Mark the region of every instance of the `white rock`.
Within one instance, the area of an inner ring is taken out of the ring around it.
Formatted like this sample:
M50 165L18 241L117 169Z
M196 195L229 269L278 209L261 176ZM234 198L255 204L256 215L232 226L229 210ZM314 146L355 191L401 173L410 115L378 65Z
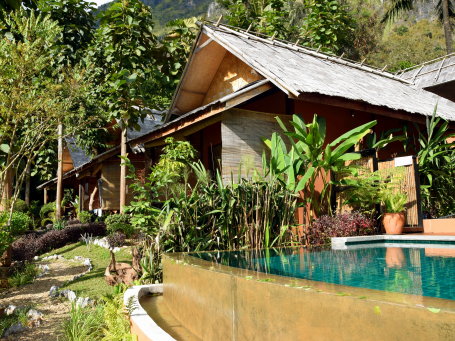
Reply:
M17 309L18 308L14 305L8 305L6 309L5 310L5 314L8 316L14 314Z
M37 257L36 255L33 259L36 261L40 260L39 259L38 255Z
M38 266L40 270L41 270L45 273L47 273L51 270L50 269L48 265L40 265Z
M89 267L91 267L91 260L88 258L87 257L84 261L83 265Z
M67 295L68 300L71 302L75 301L77 297L74 291L69 290L69 291Z
M51 287L49 291L49 296L52 297L57 297L59 296L59 292L58 291L59 287L54 285L54 286Z
M90 298L86 297L78 297L76 301L76 305L82 308L86 307L86 306L94 304L93 303L93 302Z
M104 248L109 249L109 244L106 237L99 239L95 239L93 242L94 245L97 245Z
M43 313L39 311L34 309L30 309L27 313L27 315L26 315L28 319L33 321L36 320L41 320L43 316Z
M24 326L19 322L19 323L11 325L8 329L4 332L3 337L8 337L9 335L18 333L22 332L26 330L26 327Z

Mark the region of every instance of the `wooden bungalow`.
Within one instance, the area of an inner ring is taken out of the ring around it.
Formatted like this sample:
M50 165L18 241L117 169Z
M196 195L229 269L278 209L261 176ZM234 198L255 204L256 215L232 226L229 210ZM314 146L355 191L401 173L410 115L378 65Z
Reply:
M119 189L120 185L120 149L119 145L120 139L120 131L115 129L111 129L113 140L109 143L114 146L105 152L92 158L78 146L74 138L70 137L65 139L65 143L63 151L63 185L64 189L71 189L78 195L82 210L98 210L100 214L102 210L114 211L118 211L120 207ZM156 112L152 115L148 115L143 121L138 122L140 130L128 129L127 134L127 140L130 141L154 129L162 123L162 113ZM129 150L129 157L136 169L139 176L149 167L149 159L141 146L136 144L134 148ZM36 188L44 190L44 203L55 196L54 192L57 182L57 178L44 183ZM127 199L131 201L131 193L127 190Z
M280 131L275 119L276 115L285 121L296 113L308 121L316 114L326 118L328 140L332 139L352 128L372 120L379 121L373 130L378 133L393 128L399 128L412 123L424 124L426 117L431 116L437 103L439 116L455 122L455 103L417 86L407 78L381 70L285 42L260 37L242 30L236 30L225 26L203 24L196 40L187 65L163 124L128 142L131 149L142 149L151 160L157 158L166 137L171 136L190 141L199 152L201 160L209 170L220 169L224 179L229 179L241 172L244 177L251 173L251 169L261 167L261 156L264 149L262 138L271 136L274 131ZM399 143L391 144L381 151L379 158L386 159L406 155ZM118 151L117 146L105 156L99 156L96 165L93 160L84 170L92 175L96 167L103 167ZM411 225L420 225L416 219ZM104 210L111 207L100 205ZM73 174L81 171L71 170Z

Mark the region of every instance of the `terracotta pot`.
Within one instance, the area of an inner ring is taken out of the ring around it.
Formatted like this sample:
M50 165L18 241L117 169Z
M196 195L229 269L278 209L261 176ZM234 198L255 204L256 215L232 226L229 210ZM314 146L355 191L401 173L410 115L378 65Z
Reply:
M382 221L386 232L386 234L402 234L404 225L405 225L405 214L406 213L403 212L399 213L384 213Z
M406 261L405 255L404 254L402 248L396 247L387 247L386 252L386 261L387 267L396 268L400 268L404 266Z

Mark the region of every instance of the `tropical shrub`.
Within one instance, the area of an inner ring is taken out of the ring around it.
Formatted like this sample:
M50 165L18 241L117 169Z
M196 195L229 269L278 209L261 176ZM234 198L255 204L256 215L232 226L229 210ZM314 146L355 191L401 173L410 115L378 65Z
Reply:
M27 316L27 312L33 307L29 306L21 306L23 307L18 307L14 312L13 314L9 315L2 315L0 319L0 336L2 336L7 329L13 325L18 323L22 323L22 325L26 325L26 324L28 320Z
M375 205L382 205L384 213L394 213L403 212L408 199L403 187L404 183L405 167L398 167L387 169L378 170L374 172L370 172L370 170L360 167L349 176L344 178L339 182L348 188L342 193L343 205L348 205L355 209L372 217L375 211Z
M54 221L52 227L55 230L63 230L66 226L66 221L64 219L61 219Z
M113 295L105 296L93 307L89 306L82 308L73 303L69 314L69 318L65 320L62 327L64 335L64 340L71 341L84 341L88 340L101 341L132 341L133 337L130 332L130 323L123 304L123 294L124 288L120 289L117 286Z
M62 329L63 330L64 340L70 341L101 340L102 338L102 327L104 324L104 313L102 304L95 307L90 307L90 306L82 308L73 302L69 314L69 318L63 322Z
M157 220L160 215L161 209L160 200L166 200L175 193L180 193L184 185L187 181L192 168L188 165L196 158L197 152L188 141L176 141L172 138L166 138L166 143L159 161L152 167L150 172L145 181L140 181L136 176L134 167L128 159L123 159L130 171L129 178L133 180L133 184L130 186L134 194L134 198L124 210L131 215L131 224L137 230L142 230L155 229L161 223Z
M61 230L52 230L41 235L34 233L25 236L12 243L12 258L15 260L31 260L35 255L44 253L64 246L69 243L77 242L83 234L91 234L95 236L102 236L106 234L106 229L104 223L93 223L89 224L77 224L69 226Z
M306 233L306 238L311 245L321 245L330 243L330 237L346 237L353 236L370 235L375 233L375 227L374 220L358 212L352 212L350 213L344 213L333 216L325 215L313 221Z
M431 118L426 117L426 129L422 131L417 125L416 128L418 131L418 143L420 147L417 153L419 168L421 188L421 194L424 210L433 217L439 217L451 214L455 214L455 197L451 190L455 188L454 163L455 165L455 143L448 143L447 140L455 137L455 133L450 133L448 122L436 116L437 108L435 110Z
M455 195L454 197L455 189L455 150L454 150L451 157L451 161L441 166L438 170L438 174L432 181L432 186L428 194L422 197L424 210L431 217L438 217L451 216L455 215Z
M53 222L55 215L56 206L55 202L49 202L51 203L44 204L41 208L39 213L41 220L41 225L44 226L49 223L53 223Z
M8 282L11 287L18 287L27 284L32 283L38 273L38 271L35 265L36 264L29 263L24 266L24 267L16 269L12 276L8 277Z
M20 212L27 213L29 209L29 207L24 200L20 199L17 199L14 204L13 210L16 212Z
M369 133L371 127L375 125L376 121L366 123L347 132L330 142L326 140L326 122L324 118L314 115L312 123L306 123L298 115L294 115L289 123L294 128L290 131L283 122L277 117L277 121L289 139L291 147L289 152L280 134L273 133L271 139L264 141L270 150L270 158L268 163L264 162L268 168L268 175L281 179L289 190L296 192L303 191L306 212L305 217L309 217L310 221L314 215L319 216L325 213L331 213L330 199L333 187L339 183L329 180L328 174L335 172L351 173L357 168L345 162L361 159L361 154L349 151ZM323 183L321 192L316 191L316 183L319 179Z
M288 245L294 241L293 229L295 225L295 213L298 197L287 189L281 182L274 179L257 179L251 180L241 179L239 183L232 182L225 184L218 172L214 180L201 163L191 164L197 180L195 185L185 184L179 191L174 193L163 205L161 212L155 216L157 225L147 230L148 236L143 252L143 258L141 262L143 273L143 279L154 282L161 280L161 252L183 252L203 250L219 250L249 248L264 248Z
M111 296L103 297L104 311L104 319L103 336L102 341L134 341L130 331L130 324L129 319L125 311L125 308L123 302L123 292L120 291Z
M25 213L21 212L13 212L11 216L10 226L9 229L13 236L16 236L30 229L32 223L32 219ZM2 212L4 213L0 213L0 214L3 218L2 219L8 220L9 214L8 212Z
M0 214L0 255L4 255L3 254L9 247L12 241L14 240L10 230L10 228L7 224L8 217L5 215Z
M106 217L105 222L108 234L111 234L120 231L122 232L129 237L130 236L134 233L134 228L131 223L130 220L130 216L125 214L113 214Z
M384 212L387 213L400 213L405 211L405 206L407 202L407 195L404 193L394 191L386 190L380 194L381 201L384 206Z
M112 247L120 247L124 245L125 244L126 236L124 233L117 231L107 236L107 240L111 248Z
M78 214L78 218L80 222L81 223L83 224L90 223L92 218L92 214L90 212L86 211L80 211Z

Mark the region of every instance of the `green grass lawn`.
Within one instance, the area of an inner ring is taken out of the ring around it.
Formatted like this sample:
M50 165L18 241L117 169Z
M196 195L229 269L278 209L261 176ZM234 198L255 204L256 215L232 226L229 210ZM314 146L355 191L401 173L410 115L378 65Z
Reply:
M78 243L70 244L43 255L40 257L44 257L49 255L58 254L68 259L72 259L76 256L80 256L91 259L93 267L92 271L64 287L75 291L78 296L98 298L104 295L109 294L113 292L113 287L107 285L104 278L104 273L106 268L110 262L110 251L96 245L90 245L89 249L84 242L79 242ZM116 262L123 262L131 264L132 257L131 252L131 247L127 247L116 253Z

